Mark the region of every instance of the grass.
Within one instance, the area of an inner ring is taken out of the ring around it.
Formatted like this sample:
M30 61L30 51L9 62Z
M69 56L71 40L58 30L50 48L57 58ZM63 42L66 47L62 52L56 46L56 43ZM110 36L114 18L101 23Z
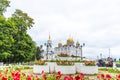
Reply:
M120 64L120 61L116 61L116 64Z
M119 71L117 68L102 68L98 70L109 72L107 73L120 73L120 69Z

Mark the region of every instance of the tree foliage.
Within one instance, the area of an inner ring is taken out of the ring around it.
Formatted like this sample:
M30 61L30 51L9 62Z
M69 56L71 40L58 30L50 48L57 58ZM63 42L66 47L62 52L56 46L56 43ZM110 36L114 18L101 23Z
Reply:
M42 45L38 46L37 45L36 55L37 56L35 56L37 60L41 60L39 59L43 58L42 52L43 53L44 52L43 47Z
M35 55L37 48L36 50L36 45L34 41L32 39L27 33L27 30L32 27L34 23L32 18L27 15L28 14L18 9L15 9L17 10L13 13L11 17L7 19L2 15L0 15L0 61L7 62L21 62L30 61L34 59L36 54ZM6 11L6 9L9 5L9 1L5 0L0 0L0 9L2 9L0 13L3 14L4 11Z
M4 15L2 14L6 11L7 7L10 7L9 3L11 3L7 0L0 0L0 15Z

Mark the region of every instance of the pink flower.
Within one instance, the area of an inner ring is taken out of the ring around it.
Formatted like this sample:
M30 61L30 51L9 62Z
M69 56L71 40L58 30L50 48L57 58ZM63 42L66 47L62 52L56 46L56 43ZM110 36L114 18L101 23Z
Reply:
M44 74L42 74L42 78L44 78L44 80L46 80L46 75Z
M100 75L98 75L97 78L100 79Z
M42 70L41 74L44 74L44 70Z
M82 80L85 76L83 73L80 73L80 77Z

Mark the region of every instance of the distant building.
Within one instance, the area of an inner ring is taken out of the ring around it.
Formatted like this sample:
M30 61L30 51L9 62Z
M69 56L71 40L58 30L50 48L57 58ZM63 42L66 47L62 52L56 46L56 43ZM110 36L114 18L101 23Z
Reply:
M59 42L57 47L54 48L55 55L56 54L61 54L62 53L67 54L71 56L79 56L80 58L81 54L81 50L80 43L77 41L75 45L74 42L73 37L72 39L71 37L67 39L66 44L62 44L62 42Z
M57 57L59 54L66 54L70 56L74 56L81 57L81 51L82 53L80 44L77 40L76 44L73 39L74 38L69 37L66 42L66 44L62 44L62 42L58 42L58 46L56 46L53 50L52 45L52 41L50 36L50 34L48 39L46 44L45 42L46 47L46 51L44 57L46 57L46 59L49 59Z

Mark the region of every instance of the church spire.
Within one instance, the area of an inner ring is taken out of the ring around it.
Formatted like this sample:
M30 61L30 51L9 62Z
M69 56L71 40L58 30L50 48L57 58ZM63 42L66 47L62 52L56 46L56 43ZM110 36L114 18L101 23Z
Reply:
M49 32L49 36L48 41L51 41L51 37Z

